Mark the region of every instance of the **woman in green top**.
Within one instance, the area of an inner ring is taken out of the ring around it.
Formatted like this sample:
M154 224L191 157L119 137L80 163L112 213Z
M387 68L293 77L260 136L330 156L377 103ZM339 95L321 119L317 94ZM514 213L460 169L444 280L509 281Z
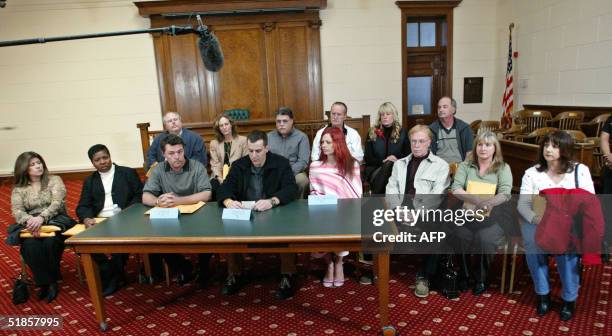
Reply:
M499 243L503 238L502 221L507 220L509 206L500 206L509 201L512 187L512 175L509 165L504 162L499 142L495 134L490 132L484 132L476 136L472 151L465 161L459 164L451 189L454 196L464 202L464 208L479 210L489 215L482 221L475 220L462 226L454 225L453 232L457 236L458 248L462 255L461 279L460 286L463 291L467 289L470 272L470 253L477 253L475 256L478 262L473 273L475 284L473 290L473 295L481 295L486 289L486 280L487 272L495 254Z

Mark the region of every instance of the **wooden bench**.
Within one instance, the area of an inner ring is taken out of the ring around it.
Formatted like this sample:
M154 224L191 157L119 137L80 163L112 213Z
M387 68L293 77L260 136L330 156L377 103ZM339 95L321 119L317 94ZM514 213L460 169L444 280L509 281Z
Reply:
M246 135L253 130L261 130L267 132L276 128L276 119L266 119L264 120L247 120L234 122L238 128L239 134ZM145 168L147 153L154 137L163 132L162 130L149 130L150 123L138 123L137 128L139 129L143 156L143 166ZM321 120L295 121L294 126L305 133L308 137L311 144L318 130L329 122L321 118ZM210 142L215 136L212 122L184 124L183 127L191 130L199 134L204 140L208 149ZM357 130L362 138L362 146L365 142L370 125L370 115L364 115L360 118L346 118L345 124Z

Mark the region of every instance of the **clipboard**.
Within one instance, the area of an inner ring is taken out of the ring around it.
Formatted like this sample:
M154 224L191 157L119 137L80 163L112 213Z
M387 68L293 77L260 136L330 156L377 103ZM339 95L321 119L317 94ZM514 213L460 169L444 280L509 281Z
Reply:
M82 232L86 230L87 228L88 227L84 224L79 223L74 226L70 229L62 233L62 235L67 236L73 236ZM97 224L107 219L108 218L99 217L95 217L97 218L94 218L96 224Z
M466 190L467 193L473 195L478 195L481 200L488 198L483 196L487 195L495 195L496 190L498 185L491 183L483 182L468 180ZM463 209L474 209L475 205L468 202L464 202ZM489 216L490 212L491 211L487 211L485 216Z

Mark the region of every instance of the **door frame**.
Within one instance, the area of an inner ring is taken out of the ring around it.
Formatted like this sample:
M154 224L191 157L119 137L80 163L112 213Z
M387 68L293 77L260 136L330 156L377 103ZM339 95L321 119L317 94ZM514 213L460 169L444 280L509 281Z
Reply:
M442 95L447 95L452 97L452 88L453 36L453 9L460 4L462 0L432 1L422 1L402 0L395 3L401 10L401 28L402 32L401 36L402 56L402 124L404 128L409 128L415 125L409 125L408 113L407 88L408 68L407 70L408 52L408 47L406 46L408 17L441 17L445 19L447 28L446 44L446 79ZM433 116L438 111L432 111ZM432 96L432 100L438 98Z

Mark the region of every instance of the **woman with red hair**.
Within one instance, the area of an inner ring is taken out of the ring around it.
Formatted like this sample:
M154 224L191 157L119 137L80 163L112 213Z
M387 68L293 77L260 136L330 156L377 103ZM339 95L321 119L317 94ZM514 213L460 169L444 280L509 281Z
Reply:
M311 163L309 170L309 176L311 188L310 195L335 195L339 198L361 198L362 192L362 186L359 163L352 157L347 146L345 136L341 129L333 127L328 127L322 134L320 144L321 152L318 160ZM341 287L344 283L344 278L342 258L348 254L348 250L335 253L335 259L330 253L324 253L312 254L316 257L325 257L328 266L326 274L323 280L324 287Z

